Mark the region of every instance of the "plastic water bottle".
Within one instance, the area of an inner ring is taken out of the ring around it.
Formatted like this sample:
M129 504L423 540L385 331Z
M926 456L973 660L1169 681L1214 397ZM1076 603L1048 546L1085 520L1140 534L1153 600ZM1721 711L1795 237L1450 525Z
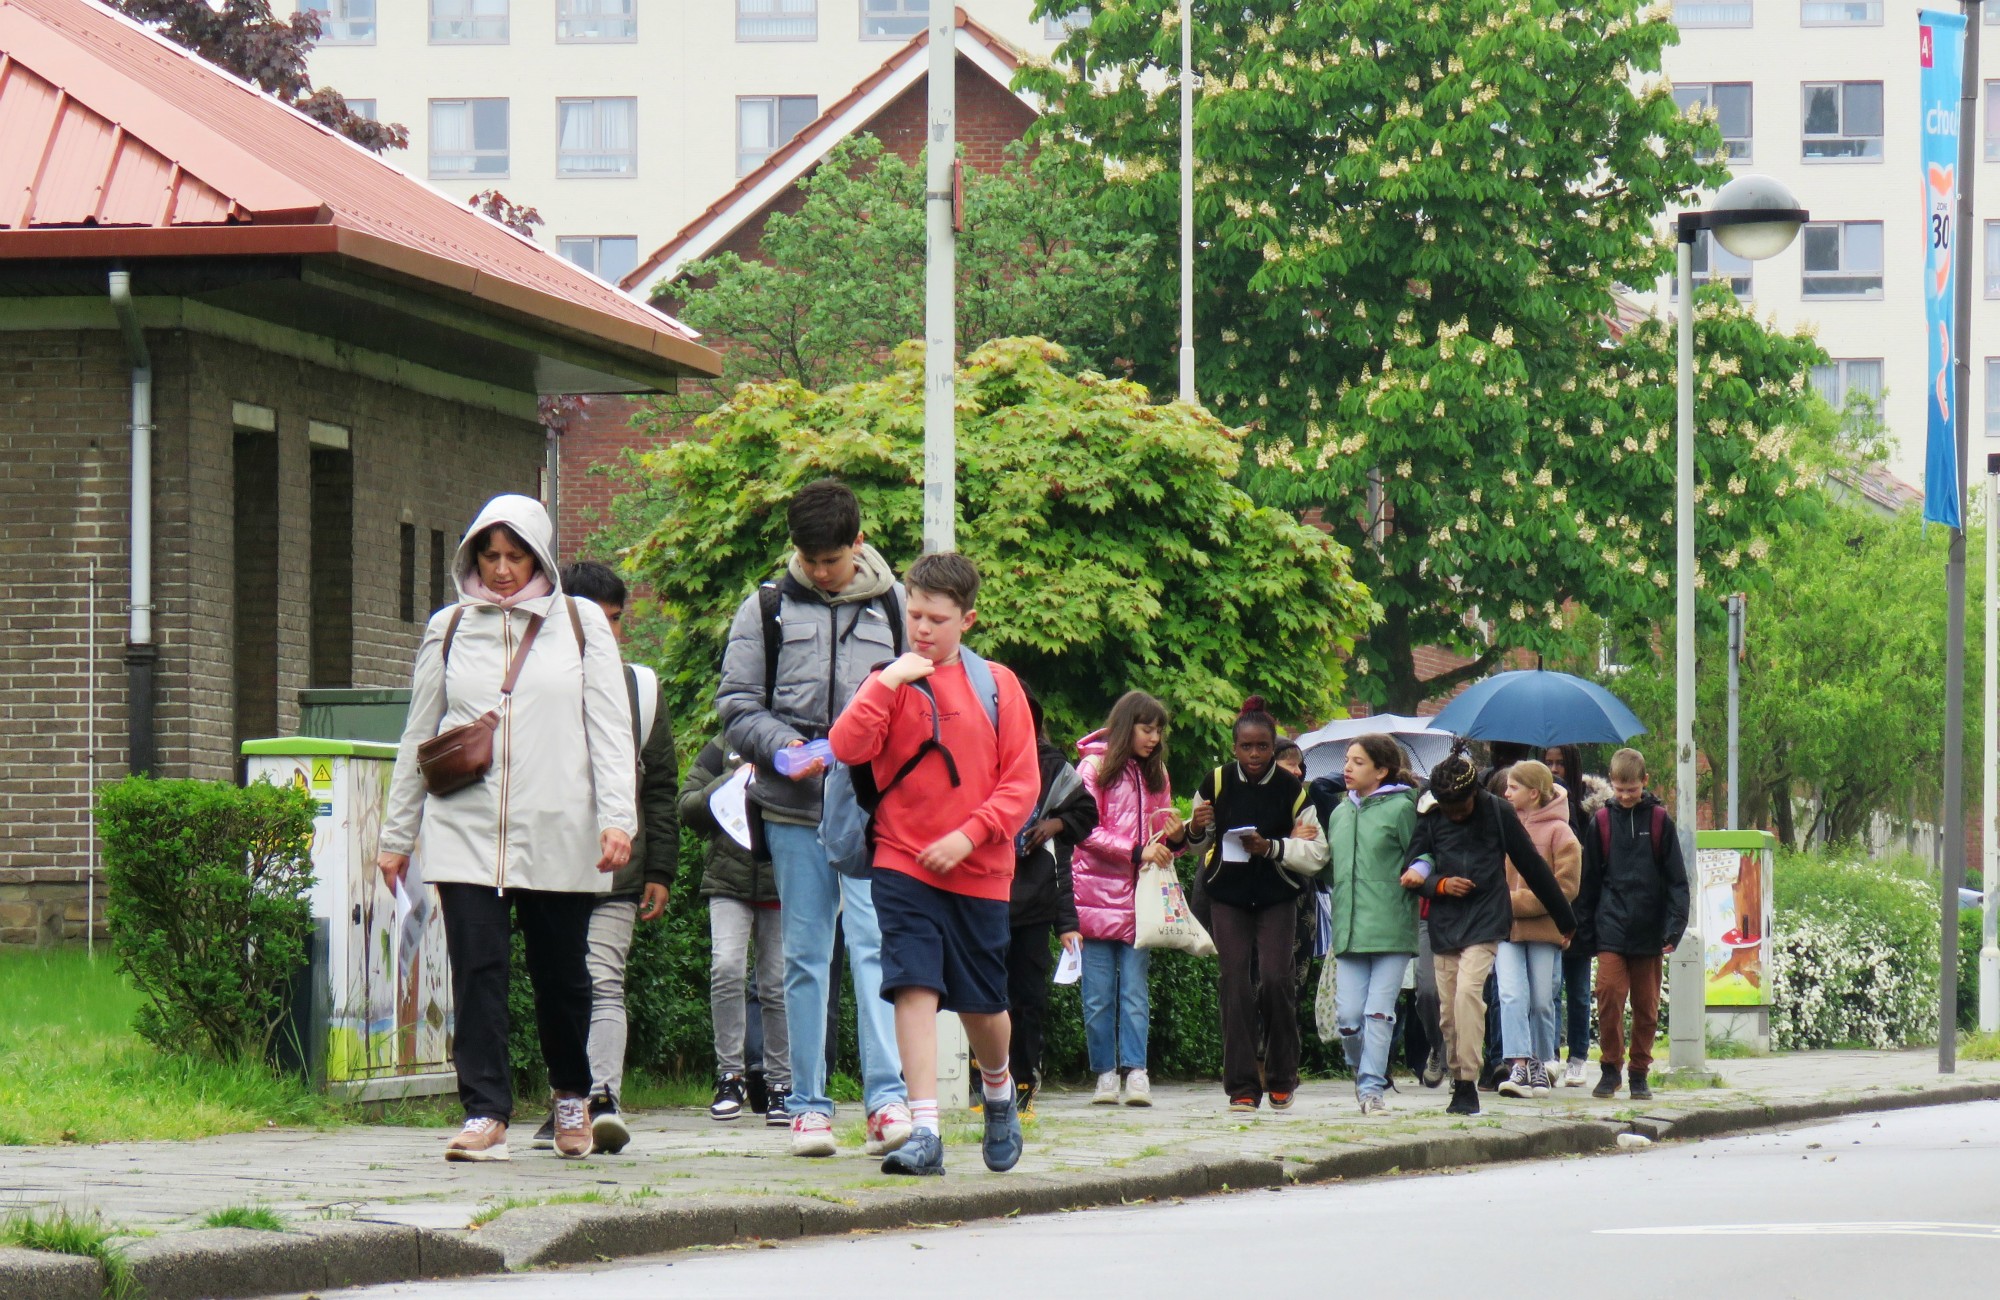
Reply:
M779 774L788 778L808 766L816 760L829 766L835 761L830 743L827 739L822 738L811 741L804 745L781 749L774 755L773 764Z

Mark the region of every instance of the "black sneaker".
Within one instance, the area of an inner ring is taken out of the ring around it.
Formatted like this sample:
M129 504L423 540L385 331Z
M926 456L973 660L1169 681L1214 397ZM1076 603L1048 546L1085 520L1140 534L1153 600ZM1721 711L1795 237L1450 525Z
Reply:
M1446 1108L1446 1113L1456 1115L1478 1115L1481 1110L1477 1087L1472 1080L1454 1080L1452 1087L1452 1097Z
M1629 1094L1632 1100L1651 1100L1653 1095L1649 1085L1647 1070L1634 1068L1629 1075Z
M555 1117L552 1112L536 1131L531 1142L532 1149L541 1150L550 1150L554 1148L555 1126Z
M1527 1062L1523 1060L1516 1060L1507 1076L1498 1083L1497 1089L1501 1094L1518 1098L1526 1098L1530 1096L1530 1080Z
M588 1103L588 1112L591 1122L594 1153L617 1154L629 1144L631 1136L629 1129L620 1116L616 1102L607 1094L600 1094Z
M1593 1089L1592 1094L1595 1098L1606 1099L1615 1095L1620 1085L1622 1072L1620 1066L1611 1064L1602 1064L1600 1081Z
M767 1107L764 1113L766 1126L774 1128L789 1128L791 1119L787 1105L787 1089L782 1088L770 1090Z
M770 1093L764 1071L754 1069L748 1072L746 1079L747 1106L755 1114L768 1114Z
M745 1107L746 1097L745 1081L741 1075L729 1074L719 1078L710 1111L711 1118L718 1121L732 1121L740 1117Z

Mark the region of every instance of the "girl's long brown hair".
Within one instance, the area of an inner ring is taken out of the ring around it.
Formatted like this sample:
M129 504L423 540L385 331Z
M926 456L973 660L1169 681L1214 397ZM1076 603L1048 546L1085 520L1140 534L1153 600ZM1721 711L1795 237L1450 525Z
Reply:
M1128 691L1113 706L1106 725L1106 749L1101 761L1100 776L1106 786L1121 778L1127 765L1135 760L1135 727L1144 724L1166 727L1169 720L1167 710L1159 700L1142 691ZM1167 787L1166 742L1164 736L1150 757L1138 761L1142 779L1147 789L1158 792Z

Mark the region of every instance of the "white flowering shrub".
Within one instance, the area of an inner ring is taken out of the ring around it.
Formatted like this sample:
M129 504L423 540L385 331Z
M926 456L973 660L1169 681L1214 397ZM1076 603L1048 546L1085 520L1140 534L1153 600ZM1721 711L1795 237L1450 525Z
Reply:
M1845 856L1831 859L1787 854L1778 861L1771 978L1774 996L1771 1026L1774 1047L1783 1051L1860 1045L1881 1050L1934 1040L1938 981L1938 903L1935 883L1925 881L1926 869L1912 858L1886 864Z

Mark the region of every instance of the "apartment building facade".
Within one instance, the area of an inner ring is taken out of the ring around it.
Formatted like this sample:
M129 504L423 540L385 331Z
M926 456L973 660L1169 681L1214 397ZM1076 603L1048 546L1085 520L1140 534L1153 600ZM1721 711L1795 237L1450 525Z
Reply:
M886 60L901 45L926 28L933 0L291 0L321 13L324 34L309 63L314 83L336 87L368 115L409 127L409 150L388 155L399 166L461 200L492 187L539 211L545 222L537 237L572 260L614 283ZM965 0L958 8L1026 53L1046 58L1063 35L1064 19L1032 19L1033 0Z

